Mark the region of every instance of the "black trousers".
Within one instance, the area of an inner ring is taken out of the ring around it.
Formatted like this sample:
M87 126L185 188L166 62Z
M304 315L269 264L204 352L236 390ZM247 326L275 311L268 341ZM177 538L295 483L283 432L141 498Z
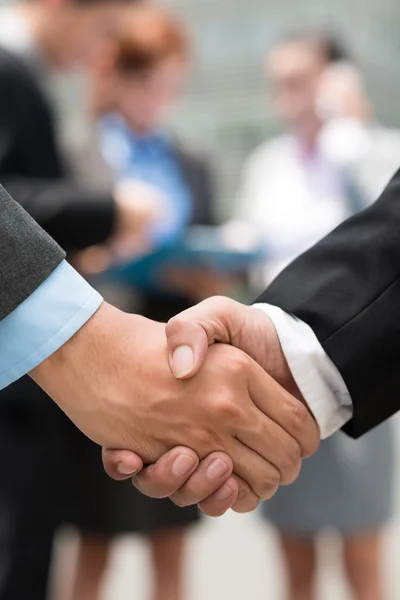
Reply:
M30 380L30 379L26 378L0 393L0 600L46 600L54 534L65 519L68 504L71 457L66 455L66 448L74 452L74 443L66 443L72 436L81 434L50 399Z

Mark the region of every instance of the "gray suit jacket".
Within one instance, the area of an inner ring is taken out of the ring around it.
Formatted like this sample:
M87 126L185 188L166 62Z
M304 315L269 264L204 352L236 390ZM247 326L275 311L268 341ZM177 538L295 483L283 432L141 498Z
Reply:
M64 258L64 252L19 205L7 193L0 185L0 320L7 316L35 290L51 273Z

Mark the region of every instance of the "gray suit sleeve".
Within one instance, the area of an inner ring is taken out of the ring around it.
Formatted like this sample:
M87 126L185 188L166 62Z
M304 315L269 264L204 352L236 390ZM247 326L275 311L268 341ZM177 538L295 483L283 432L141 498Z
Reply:
M7 193L0 185L0 320L4 318L33 293L61 262L65 257L64 251L41 228Z

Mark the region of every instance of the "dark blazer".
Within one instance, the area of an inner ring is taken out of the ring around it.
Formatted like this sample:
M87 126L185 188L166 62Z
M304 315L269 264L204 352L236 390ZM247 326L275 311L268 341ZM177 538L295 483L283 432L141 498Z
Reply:
M66 175L56 140L51 109L43 91L29 69L19 58L0 48L0 181L9 192L59 244L67 250L77 250L106 240L113 230L115 215L115 204L109 191L102 193L91 191L88 187L78 185Z
M191 221L190 225L210 225L214 223L215 193L212 171L209 162L206 157L192 151L178 141L175 141L174 148L175 155L183 177L191 193L193 204L193 209Z
M399 170L375 204L342 224L323 240L296 260L280 274L258 300L276 305L300 318L311 326L326 352L337 366L350 392L354 408L354 417L344 430L354 437L360 436L398 411L400 406L400 172Z
M64 253L58 246L19 205L12 199L0 185L0 320L4 318L9 314L35 290L51 273L64 258Z
M205 158L182 145L178 140L174 142L174 151L179 168L191 194L192 202L192 214L190 225L212 225L214 221L213 212L215 205L215 195L211 167ZM168 297L147 294L142 297L140 313L148 318L159 321L164 322L193 305L193 299L183 295L176 295Z

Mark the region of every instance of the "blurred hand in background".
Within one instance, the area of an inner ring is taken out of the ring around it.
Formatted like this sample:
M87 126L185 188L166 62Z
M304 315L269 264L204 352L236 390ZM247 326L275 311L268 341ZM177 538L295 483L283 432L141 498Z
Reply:
M162 193L156 188L140 181L132 180L125 180L118 183L114 193L117 205L118 215L117 229L110 245L113 252L117 258L125 258L148 251L151 246L151 229L163 216L163 210L164 198Z
M195 302L199 302L212 296L221 295L229 295L235 286L243 280L238 276L227 275L225 276L219 272L205 268L178 268L168 270L163 279L168 287L173 290L188 296Z
M371 118L372 112L372 107L366 95L361 75L356 67L349 63L342 61L338 61L330 64L325 70L321 77L317 101L317 109L325 121L335 118L353 118L365 122Z
M93 275L101 273L114 264L119 262L145 253L151 250L151 230L162 217L164 200L161 192L154 187L136 180L125 180L117 185L114 192L117 214L115 233L107 245L91 247L77 254L72 261L75 268L82 273L88 275Z

